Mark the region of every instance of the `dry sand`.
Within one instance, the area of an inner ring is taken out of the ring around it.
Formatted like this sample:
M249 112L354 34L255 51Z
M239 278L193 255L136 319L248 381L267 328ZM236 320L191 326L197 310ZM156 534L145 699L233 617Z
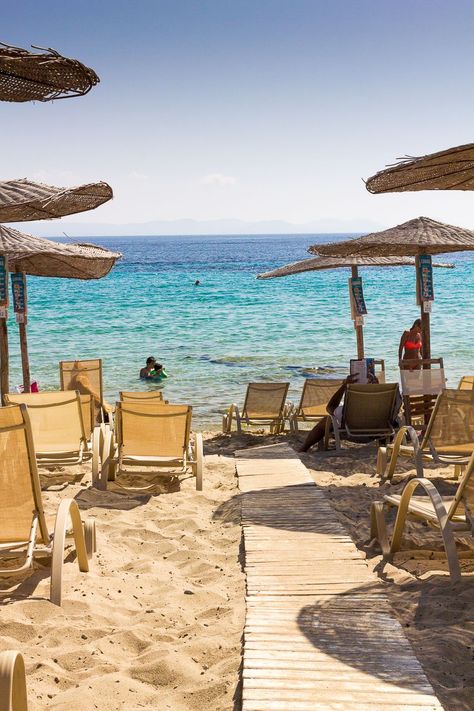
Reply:
M76 473L85 478L61 492L46 492L47 507L51 512L60 496L76 496L84 513L97 519L99 552L89 575L79 574L75 563L66 564L63 609L56 608L47 601L48 581L37 572L13 594L1 611L0 649L18 648L26 655L31 710L52 709L65 711L161 709L207 711L238 711L240 707L239 672L244 611L244 581L240 564L240 509L232 456L235 449L286 440L289 436L234 435L230 437L207 434L205 492L195 492L192 479L152 497L90 490L88 464ZM346 445L343 454L317 452L300 455L318 484L324 489L343 524L386 585L389 599L446 711L470 711L474 710L474 551L467 544L460 553L464 580L454 587L450 584L440 536L420 524L411 524L406 539L407 550L397 555L393 564L384 564L380 555L368 545L370 502L388 491L400 492L404 481L416 473L410 463L399 468L395 483L381 485L375 474L375 447ZM447 495L456 487L451 469L426 468L426 475ZM289 438L290 444L298 446L298 438ZM41 599L23 599L29 594Z
M244 611L244 580L239 559L241 532L238 512L233 511L232 499L236 491L233 458L211 453L205 460L204 492L196 492L193 478L171 486L161 479L160 495L131 495L114 491L100 492L90 488L90 464L67 471L66 477L78 479L64 490L44 492L46 512L54 512L60 497L75 497L84 515L97 519L98 551L89 574L80 574L75 559L64 566L63 608L58 608L48 601L49 579L40 568L9 595L1 610L0 650L16 648L25 655L30 708L34 711L53 709L60 711L126 710L221 711L240 708L239 672ZM215 512L226 501L227 519ZM65 475L42 477L43 482L52 483ZM2 597L7 592L2 581Z

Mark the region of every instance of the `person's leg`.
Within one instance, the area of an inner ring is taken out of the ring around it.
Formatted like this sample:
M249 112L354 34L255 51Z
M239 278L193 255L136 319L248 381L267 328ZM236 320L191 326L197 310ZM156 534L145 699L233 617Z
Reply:
M325 433L326 426L327 416L319 421L309 432L303 445L300 450L302 452L306 452L313 446L323 440Z

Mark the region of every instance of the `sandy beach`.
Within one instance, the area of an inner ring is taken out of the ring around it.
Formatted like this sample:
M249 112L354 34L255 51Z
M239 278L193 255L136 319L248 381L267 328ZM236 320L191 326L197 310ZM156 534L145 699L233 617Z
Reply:
M54 607L47 599L49 580L39 568L9 596L4 583L0 650L15 648L23 651L26 661L31 709L131 710L150 709L237 711L240 707L239 674L244 613L245 583L241 565L240 497L234 473L233 451L240 448L287 440L288 436L248 434L228 436L207 432L204 491L197 493L191 478L171 485L162 480L153 495L131 495L112 489L102 493L90 488L90 471L88 463L66 473L42 475L43 483L51 486L66 477L70 482L66 489L45 492L46 510L52 513L60 497L75 496L84 514L96 518L98 529L98 552L89 574L80 574L74 561L65 566L63 608ZM384 564L380 555L368 545L370 502L388 490L399 491L407 478L415 474L409 463L399 469L393 484L380 484L375 476L375 446L347 446L341 454L314 451L301 456L316 482L323 488L342 523L385 584L388 598L446 711L470 711L474 692L473 657L474 644L472 583L474 578L474 550L467 545L461 548L463 581L454 587L450 583L439 536L418 525L410 527L405 550L390 564ZM451 470L428 467L425 474L446 494L455 487ZM297 448L299 441L297 437L288 440Z
M215 710L232 709L239 694L238 681L244 613L244 581L239 561L240 527L238 514L215 518L216 509L237 493L232 458L213 454L206 457L204 492L197 492L191 478L171 487L162 478L161 494L137 496L116 491L101 492L90 488L90 464L67 471L66 477L75 481L61 491L44 492L46 512L53 513L61 497L75 497L84 515L97 519L98 551L88 574L80 574L75 562L65 564L62 609L48 602L49 580L39 569L14 591L2 608L0 650L18 648L25 656L30 707L34 711L45 709L93 711L127 709ZM43 484L65 479L63 474L42 476ZM7 585L3 582L2 597Z

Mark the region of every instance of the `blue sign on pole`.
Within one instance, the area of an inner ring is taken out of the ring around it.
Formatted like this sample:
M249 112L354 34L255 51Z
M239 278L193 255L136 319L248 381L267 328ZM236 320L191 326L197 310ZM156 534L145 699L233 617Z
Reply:
M422 302L434 300L434 290L432 266L432 260L431 255L421 255L419 258L419 274L418 272L420 300Z
M7 259L4 255L0 255L0 306L8 306L8 266Z
M362 316L367 314L367 309L365 303L363 292L362 281L362 277L353 277L350 279L352 300L354 311L354 316Z
M26 315L27 308L26 287L26 279L24 274L15 272L11 274L12 291L14 312L18 315Z

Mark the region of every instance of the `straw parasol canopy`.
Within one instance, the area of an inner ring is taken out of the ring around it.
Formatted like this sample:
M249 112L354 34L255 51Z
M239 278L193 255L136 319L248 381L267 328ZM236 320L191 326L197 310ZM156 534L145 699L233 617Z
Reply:
M94 71L77 60L64 57L55 50L50 48L32 47L41 51L35 53L24 49L0 43L0 100L9 102L48 101L84 95L88 93L100 80Z
M0 225L0 253L8 257L9 271L20 271L34 276L83 279L100 279L108 274L116 262L122 255L99 246L87 244L63 244L42 238L32 236L11 228Z
M438 222L426 217L419 217L392 228L355 239L322 245L318 244L310 247L308 251L315 254L330 256L364 256L369 254L373 257L392 256L415 256L423 254L433 254L474 250L474 231L451 225Z
M94 209L113 198L112 188L105 182L97 182L69 188L56 187L31 181L27 179L0 182L0 223L9 222L18 222L58 218L64 216Z
M368 191L375 194L379 193L430 190L474 190L474 144L470 143L420 157L405 157L395 164L377 173L366 181L366 187Z
M257 275L257 279L268 279L293 275L310 271L314 271L338 268L366 267L414 266L415 266L415 259L408 257L316 257L303 260L283 266L274 270ZM450 268L455 266L452 264L434 264L432 266Z

